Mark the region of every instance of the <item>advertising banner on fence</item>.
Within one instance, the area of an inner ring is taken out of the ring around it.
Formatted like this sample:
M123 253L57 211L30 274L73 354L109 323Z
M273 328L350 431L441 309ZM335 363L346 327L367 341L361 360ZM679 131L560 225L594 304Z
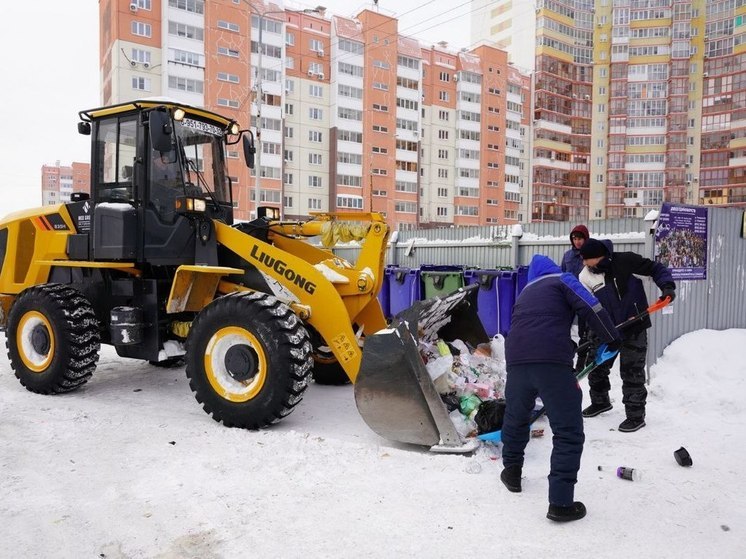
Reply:
M707 257L707 208L663 203L655 233L655 257L657 261L671 268L674 280L695 280L706 279Z

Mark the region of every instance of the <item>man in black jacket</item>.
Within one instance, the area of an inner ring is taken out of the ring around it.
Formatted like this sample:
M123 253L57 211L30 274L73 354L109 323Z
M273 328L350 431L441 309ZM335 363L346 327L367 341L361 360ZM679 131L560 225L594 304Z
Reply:
M675 285L670 270L665 266L632 252L614 252L612 241L589 238L580 249L585 267L579 275L580 282L595 295L617 325L647 309L648 303L642 281L635 276L650 276L662 292L661 299L669 296L672 302L675 297ZM620 370L626 418L618 427L620 432L634 432L645 426L645 411L647 392L645 384L646 378L647 329L652 325L647 317L622 331L623 343L620 352ZM613 408L608 395L610 388L609 375L615 357L595 368L589 375L591 405L583 410L583 417L594 417Z

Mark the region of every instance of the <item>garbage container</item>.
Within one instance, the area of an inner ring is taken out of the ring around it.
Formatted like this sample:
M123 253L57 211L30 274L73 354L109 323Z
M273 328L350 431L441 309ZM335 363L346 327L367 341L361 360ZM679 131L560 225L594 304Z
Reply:
M519 266L516 271L517 275L516 278L516 292L515 296L517 298L520 293L526 285L528 281L528 266Z
M497 279L501 272L498 270L466 270L464 273L465 280L468 285L479 284L479 289L477 295L477 305L478 309L477 313L483 325L488 336L492 337L499 332L499 302L497 293L498 285Z
M395 316L400 312L412 306L414 302L422 299L421 292L420 272L419 268L413 268L395 267L386 268L385 273L388 277L389 297L389 312L391 317Z
M498 286L497 290L498 294L499 322L499 334L506 336L510 328L511 323L512 311L516 296L516 287L517 271L500 271L498 279Z
M384 267L384 273L381 287L378 295L378 299L382 309L384 316L387 320L391 317L390 310L390 295L389 280L390 276L386 272L389 266Z
M420 267L420 276L423 287L423 298L427 299L438 296L448 295L464 286L464 271L462 266L448 266L424 265Z

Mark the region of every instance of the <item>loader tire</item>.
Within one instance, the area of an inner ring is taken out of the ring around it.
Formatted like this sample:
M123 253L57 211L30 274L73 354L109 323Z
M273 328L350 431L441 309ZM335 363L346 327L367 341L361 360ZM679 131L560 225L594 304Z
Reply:
M209 415L226 426L257 429L273 424L289 414L301 400L308 385L312 366L311 347L308 333L293 311L274 297L263 293L254 292L230 294L215 300L202 310L192 324L186 344L186 374L195 397Z
M62 393L74 390L87 382L95 369L99 356L100 342L99 323L90 302L76 290L62 284L45 284L24 290L15 301L9 313L6 345L11 366L22 385L31 392L42 394Z
M313 369L312 376L316 384L338 386L350 383L349 377L321 336L316 330L309 326L308 328L313 348Z

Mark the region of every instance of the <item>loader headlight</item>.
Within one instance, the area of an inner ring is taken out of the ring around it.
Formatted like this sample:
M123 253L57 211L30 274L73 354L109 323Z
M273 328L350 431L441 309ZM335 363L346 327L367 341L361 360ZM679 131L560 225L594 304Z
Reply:
M178 108L174 110L173 117L175 121L181 121L184 119L185 115L186 114L184 110L180 108Z
M177 199L175 205L177 211L188 212L205 212L207 205L205 199L187 197Z

